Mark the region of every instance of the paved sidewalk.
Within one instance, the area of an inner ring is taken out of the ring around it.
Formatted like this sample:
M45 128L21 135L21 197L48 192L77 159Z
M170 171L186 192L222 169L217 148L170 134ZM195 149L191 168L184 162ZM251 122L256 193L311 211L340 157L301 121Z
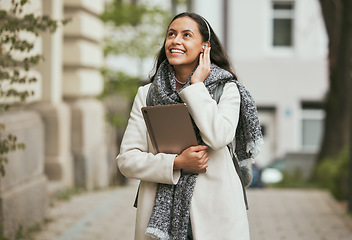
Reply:
M132 207L137 189L137 185L130 185L132 186L114 188L107 190L90 192L75 196L69 201L62 201L54 203L54 206L49 209L48 216L49 222L44 226L40 232L32 234L31 238L34 240L126 240L133 239L134 234L135 208Z
M327 192L318 190L265 189L249 189L248 194L250 209L248 213L251 235L251 240L352 240L352 219L346 215L340 205L335 202ZM137 186L122 187L101 191L87 193L75 196L72 200L55 203L49 210L49 223L45 225L41 231L33 234L31 239L38 240L129 240L133 240L135 210L132 206Z
M250 206L248 213L251 236L251 240L346 240L352 240L352 222L351 217L347 216L345 212L340 205L332 198L328 192L317 190L272 189L254 190L252 189L247 192Z

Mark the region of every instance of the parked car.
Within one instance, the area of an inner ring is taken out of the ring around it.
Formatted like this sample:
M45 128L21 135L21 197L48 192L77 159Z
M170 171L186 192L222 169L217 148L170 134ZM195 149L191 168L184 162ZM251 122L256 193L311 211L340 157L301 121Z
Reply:
M283 173L282 173L284 169L284 160L282 159L276 159L268 165L262 169L261 177L261 181L265 184L269 184L276 183L280 182L283 178Z
M252 167L253 179L250 185L248 186L251 188L260 188L264 186L262 181L261 180L261 175L262 169L261 169L255 164L253 164Z
M283 159L277 159L272 162L266 166L261 168L254 164L252 165L253 179L253 180L249 187L252 188L259 188L263 187L268 184L278 183L279 182L283 179L284 161Z

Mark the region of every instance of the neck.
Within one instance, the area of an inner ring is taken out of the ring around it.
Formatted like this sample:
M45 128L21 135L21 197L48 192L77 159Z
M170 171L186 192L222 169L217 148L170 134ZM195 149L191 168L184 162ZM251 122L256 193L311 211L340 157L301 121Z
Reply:
M188 69L184 67L178 66L174 66L175 72L175 76L179 82L181 82L185 83L189 77L193 70L193 67L191 70L190 68Z

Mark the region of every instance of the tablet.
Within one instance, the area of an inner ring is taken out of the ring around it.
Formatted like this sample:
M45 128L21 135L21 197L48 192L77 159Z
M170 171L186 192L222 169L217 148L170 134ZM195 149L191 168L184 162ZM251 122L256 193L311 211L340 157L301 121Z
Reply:
M190 115L186 103L182 103L178 104L151 106L141 108L148 131L151 140L156 153L160 153L181 154L188 146L198 145L196 135L194 131Z

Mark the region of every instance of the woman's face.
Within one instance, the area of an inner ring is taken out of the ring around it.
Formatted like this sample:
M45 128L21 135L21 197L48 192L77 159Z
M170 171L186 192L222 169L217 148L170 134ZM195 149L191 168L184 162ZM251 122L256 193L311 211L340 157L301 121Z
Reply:
M175 67L183 66L191 68L195 68L198 63L199 54L203 51L202 46L203 40L198 28L198 24L192 18L188 17L182 17L173 21L170 25L167 34L165 42L165 53L169 63Z

